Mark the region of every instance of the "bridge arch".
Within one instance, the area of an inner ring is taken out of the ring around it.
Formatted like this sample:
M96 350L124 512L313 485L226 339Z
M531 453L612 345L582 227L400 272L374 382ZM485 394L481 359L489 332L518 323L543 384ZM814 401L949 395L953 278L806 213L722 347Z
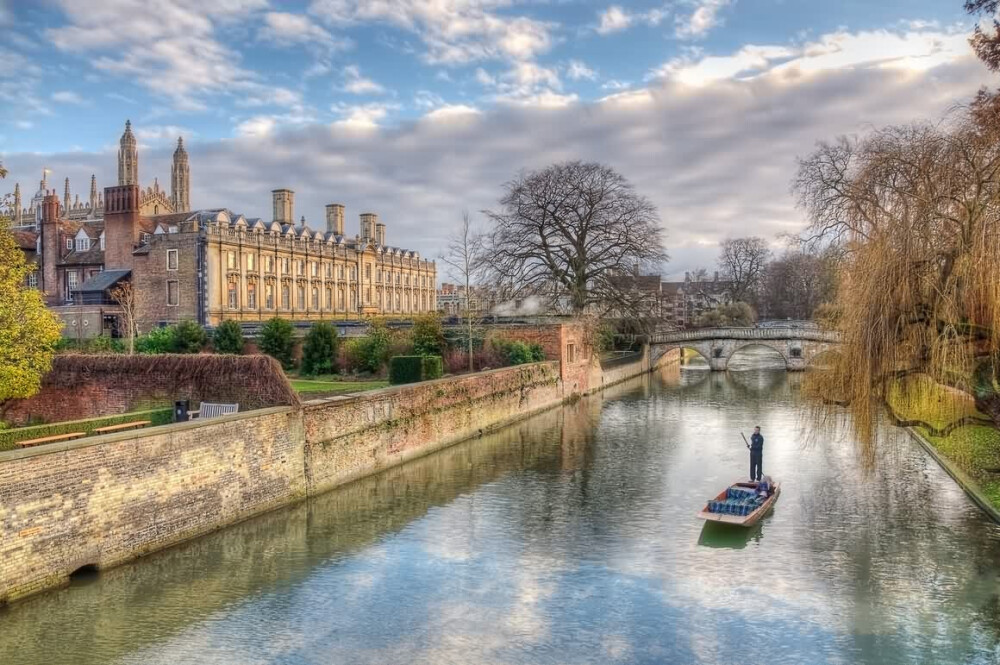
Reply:
M789 355L789 351L786 344L782 343L773 343L766 341L759 341L755 340L736 344L726 359L726 369L728 370L733 357L747 349L754 348L763 348L776 353L784 364L785 369L790 369Z
M717 328L658 332L649 337L651 356L657 363L667 349L683 347L692 348L708 359L711 370L726 371L730 357L745 347L755 344L769 347L778 352L785 361L786 369L793 371L805 370L811 360L823 351L840 343L840 336L836 333L807 328Z

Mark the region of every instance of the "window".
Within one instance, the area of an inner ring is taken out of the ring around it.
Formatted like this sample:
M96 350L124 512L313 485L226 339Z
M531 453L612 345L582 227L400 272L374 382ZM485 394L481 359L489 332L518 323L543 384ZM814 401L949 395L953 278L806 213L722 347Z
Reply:
M72 291L76 289L78 285L78 274L74 271L72 272L67 272L66 276L67 278L67 290Z
M340 288L338 292L338 309L343 310L345 307L345 292L343 288Z
M306 263L304 259L298 259L297 271L298 270L297 274L301 276L305 275L306 267Z
M371 265L366 265L365 268L365 280L369 282L371 281Z
M167 270L176 271L178 268L178 250L174 249L169 249L171 250L167 250Z
M38 288L38 272L33 270L27 277L27 286L30 288Z
M397 291L395 299L395 309L399 312L401 305L400 295Z
M310 266L311 276L316 277L318 276L318 263L314 261L312 261Z
M401 273L397 272L395 276L395 281L396 285L400 285L401 281Z
M256 283L248 283L247 288L247 305L248 309L254 310L257 308L256 293Z
M73 240L72 238L67 238L66 241L66 249L72 251L74 247Z
M169 280L167 283L167 306L179 306L179 282L175 280Z
M311 291L311 306L313 310L318 310L320 306L319 299L319 288L313 287Z
M227 269L231 270L235 270L237 267L236 256L235 252L229 251L227 254Z
M268 283L265 287L265 308L269 310L274 310L274 284Z
M105 251L106 247L106 241L104 232L102 232L99 238L99 246L101 251Z
M342 265L340 266L339 267L339 279L342 280L345 278L345 270L343 265Z
M247 271L256 271L256 255L251 253L247 255L246 259Z
M333 309L333 292L332 288L328 287L325 290L325 307L328 311Z
M333 268L332 264L326 262L325 267L325 274L327 279L332 279L333 275Z
M229 309L238 309L239 302L238 283L234 280L228 281L228 305Z
M357 278L357 268L352 266L350 274L350 279L352 280L356 280Z
M282 273L287 275L290 274L290 259L286 257L281 258Z
M274 257L268 256L265 259L265 273L274 273Z
M575 344L569 343L567 346L566 352L567 362L571 363L575 361Z
M150 238L150 234L145 232L144 232L140 234L140 243L142 244L146 244L149 242Z
M290 309L290 287L287 285L283 285L281 293L281 305L282 309L286 310Z
M299 309L306 309L306 302L305 289L302 285L297 288L297 305Z

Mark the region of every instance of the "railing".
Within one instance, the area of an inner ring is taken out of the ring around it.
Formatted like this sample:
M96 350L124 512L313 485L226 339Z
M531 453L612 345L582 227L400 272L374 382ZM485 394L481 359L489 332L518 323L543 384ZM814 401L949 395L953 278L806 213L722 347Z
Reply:
M839 333L834 332L796 328L752 328L729 327L725 328L710 328L694 330L653 333L650 340L652 344L667 344L679 342L725 339L752 340L786 340L790 339L816 341L831 343L837 343L841 341Z

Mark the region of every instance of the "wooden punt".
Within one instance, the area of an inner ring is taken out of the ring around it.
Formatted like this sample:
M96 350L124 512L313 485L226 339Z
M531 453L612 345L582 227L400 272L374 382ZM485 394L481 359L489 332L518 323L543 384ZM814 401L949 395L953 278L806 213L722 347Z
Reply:
M750 527L754 525L771 510L780 493L780 483L774 483L773 492L757 509L745 516L708 512L708 501L698 514L699 518L708 521L718 522L743 527ZM730 486L740 488L757 490L757 482L737 482ZM721 501L726 499L728 487L711 500Z

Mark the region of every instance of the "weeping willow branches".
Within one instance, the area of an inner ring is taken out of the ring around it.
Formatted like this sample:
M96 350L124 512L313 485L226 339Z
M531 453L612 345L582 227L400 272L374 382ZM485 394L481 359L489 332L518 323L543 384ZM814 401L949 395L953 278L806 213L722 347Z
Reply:
M810 382L812 394L850 404L861 440L874 443L875 417L901 375L920 373L976 396L978 406L992 414L996 391L982 389L983 380L996 384L995 361L1000 353L1000 114L981 107L957 113L941 124L889 127L860 138L844 138L820 145L814 154L801 161L794 188L811 221L808 240L838 244L846 250L838 299L843 350L832 371L815 375Z

